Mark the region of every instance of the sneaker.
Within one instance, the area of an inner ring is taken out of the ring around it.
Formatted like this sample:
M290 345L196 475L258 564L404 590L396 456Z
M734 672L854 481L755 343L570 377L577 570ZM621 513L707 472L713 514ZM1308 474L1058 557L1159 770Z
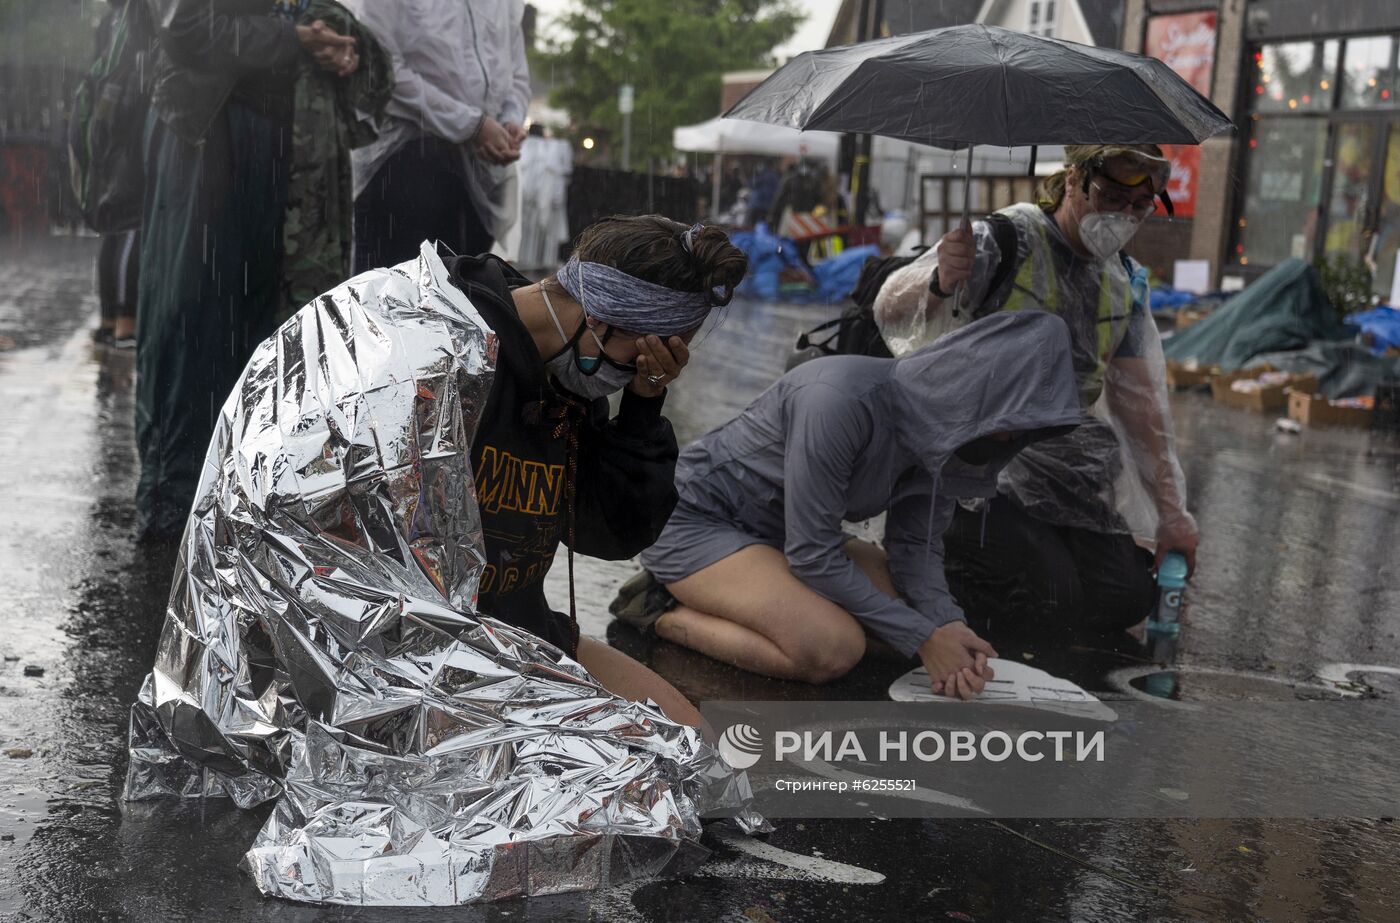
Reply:
M620 586L616 597L608 608L615 618L645 634L651 633L657 620L666 612L674 609L678 602L665 587L648 572L644 570Z

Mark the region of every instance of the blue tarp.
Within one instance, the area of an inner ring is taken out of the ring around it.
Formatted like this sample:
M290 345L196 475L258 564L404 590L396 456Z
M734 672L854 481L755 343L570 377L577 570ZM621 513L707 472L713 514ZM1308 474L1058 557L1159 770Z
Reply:
M1153 311L1185 307L1196 301L1199 296L1194 293L1175 289L1168 286L1157 286L1151 290L1150 304Z
M752 231L735 232L730 239L749 258L749 271L737 290L740 296L763 300L811 301L833 303L845 299L854 287L862 267L867 259L880 253L878 246L864 246L851 248L809 269L801 259L799 248L795 241L772 234L765 223L760 222ZM799 270L805 274L810 272L813 287L807 292L783 291L781 280L783 270Z
M1199 294L1176 289L1166 286L1157 286L1151 290L1150 306L1153 311L1170 310L1179 310L1185 308L1213 309L1229 299L1234 293L1221 290Z
M752 231L731 233L731 242L745 253L749 260L748 273L735 292L741 296L764 300L778 300L780 296L780 275L783 270L791 268L805 269L795 242L787 238L782 238L770 233L766 223L760 221Z
M873 244L850 248L813 266L812 272L817 281L816 295L819 300L830 303L845 299L854 289L862 268L868 259L881 256L880 248Z
M1347 322L1360 328L1363 334L1369 334L1371 339L1371 352L1376 355L1381 355L1389 348L1400 348L1400 309L1386 306L1380 306L1371 310L1347 316Z

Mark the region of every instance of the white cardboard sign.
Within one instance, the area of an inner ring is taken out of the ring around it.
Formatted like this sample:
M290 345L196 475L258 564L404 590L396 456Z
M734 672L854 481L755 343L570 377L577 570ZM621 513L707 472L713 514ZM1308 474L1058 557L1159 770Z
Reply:
M1190 292L1196 294L1204 294L1210 290L1210 260L1176 260L1174 264L1174 272L1173 287L1178 290Z
M1109 721L1116 719L1116 713L1094 696L1073 683L1017 661L994 659L987 661L994 671L994 679L988 682L983 692L971 701L980 704L1001 704L1049 711L1092 720ZM960 700L933 694L926 669L920 667L901 677L890 687L889 696L893 701L958 704Z

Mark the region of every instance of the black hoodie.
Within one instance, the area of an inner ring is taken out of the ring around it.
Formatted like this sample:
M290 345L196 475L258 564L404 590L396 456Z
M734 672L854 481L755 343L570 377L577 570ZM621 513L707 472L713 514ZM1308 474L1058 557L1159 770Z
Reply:
M678 450L672 427L661 414L664 395L648 399L624 390L617 418L610 419L607 399L588 401L560 391L549 379L543 361L515 309L510 290L531 283L501 258L486 256L457 258L449 264L451 279L464 293L498 337L495 378L473 442L471 458L483 526L486 560L478 597L479 611L538 635L574 655L577 649L578 627L570 617L550 609L542 585L561 540L578 553L611 560L628 559L655 542L675 504L674 473ZM570 444L577 437L573 491L569 489ZM571 504L573 539L569 539Z

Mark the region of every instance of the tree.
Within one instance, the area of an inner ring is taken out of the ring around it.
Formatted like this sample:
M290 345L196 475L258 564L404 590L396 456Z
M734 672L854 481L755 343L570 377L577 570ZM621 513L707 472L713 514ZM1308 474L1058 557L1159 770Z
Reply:
M636 90L631 134L634 163L670 154L673 128L714 117L719 107L723 72L773 65L772 49L792 36L803 17L788 0L576 0L575 7L557 21L567 36L536 55L531 71L555 84L549 102L570 112L576 124L589 131L598 131L619 145L622 137L618 98L619 86L630 83Z

